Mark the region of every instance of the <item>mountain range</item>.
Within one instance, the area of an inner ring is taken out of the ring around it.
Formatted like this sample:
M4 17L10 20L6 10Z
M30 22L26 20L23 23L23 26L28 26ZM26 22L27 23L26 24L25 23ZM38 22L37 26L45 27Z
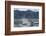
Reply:
M14 10L14 18L17 19L25 18L30 19L38 19L39 17L39 11L36 12L31 10L23 11L18 10Z

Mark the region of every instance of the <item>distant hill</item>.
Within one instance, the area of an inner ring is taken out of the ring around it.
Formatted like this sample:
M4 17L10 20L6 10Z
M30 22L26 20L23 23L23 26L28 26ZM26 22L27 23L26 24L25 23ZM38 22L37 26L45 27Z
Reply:
M38 11L36 12L31 10L23 11L18 10L14 10L14 18L19 19L23 18L34 19L38 19L39 17L39 12Z

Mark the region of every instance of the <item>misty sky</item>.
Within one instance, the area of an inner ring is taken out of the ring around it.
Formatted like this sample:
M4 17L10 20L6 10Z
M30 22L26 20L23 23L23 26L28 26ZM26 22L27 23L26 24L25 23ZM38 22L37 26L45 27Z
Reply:
M32 8L13 8L16 10L23 11L27 11L28 9L36 12L40 10L38 9L33 8L35 9Z

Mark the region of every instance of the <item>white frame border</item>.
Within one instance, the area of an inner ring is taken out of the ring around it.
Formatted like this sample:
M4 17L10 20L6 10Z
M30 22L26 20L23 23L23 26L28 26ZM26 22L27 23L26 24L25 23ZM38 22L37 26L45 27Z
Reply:
M42 30L42 7L40 6L28 6L16 5L11 5L11 31L22 31L33 30ZM37 8L35 9L39 8L40 9L39 12L39 25L40 23L39 27L25 27L17 28L15 27L14 29L14 8Z

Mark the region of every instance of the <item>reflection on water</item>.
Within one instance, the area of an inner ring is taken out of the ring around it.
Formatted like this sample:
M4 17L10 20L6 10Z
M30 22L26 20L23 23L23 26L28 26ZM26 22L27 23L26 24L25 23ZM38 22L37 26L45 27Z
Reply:
M39 26L39 20L37 19L28 19L22 18L24 19L15 19L14 21L14 25L15 23L14 27L30 27L35 26Z

